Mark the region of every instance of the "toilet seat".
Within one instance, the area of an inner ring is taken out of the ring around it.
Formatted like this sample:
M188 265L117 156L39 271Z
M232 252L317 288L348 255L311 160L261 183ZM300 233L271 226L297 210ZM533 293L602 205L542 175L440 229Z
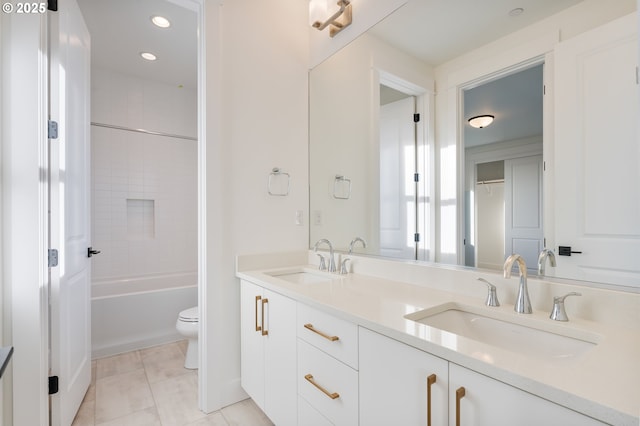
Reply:
M180 312L179 317L179 321L186 322L190 322L194 323L199 321L198 312L198 307L194 307L192 308L186 309Z

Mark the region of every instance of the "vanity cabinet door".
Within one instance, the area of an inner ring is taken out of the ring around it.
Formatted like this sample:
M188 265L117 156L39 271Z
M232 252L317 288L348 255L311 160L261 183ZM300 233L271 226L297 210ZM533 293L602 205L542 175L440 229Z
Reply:
M452 363L449 364L449 426L511 425L526 426L553 425L586 426L605 424L594 419L501 382ZM464 396L457 397L457 391L464 387ZM459 398L459 413L457 413L457 406Z
M296 326L296 302L284 296L265 290L263 297L269 301L264 304L265 314L265 320L263 326L266 330L264 353L265 369L265 412L274 423L279 426L295 425L297 421L297 373L296 366L297 356L296 351L297 347Z
M297 421L296 364L296 302L288 298L246 281L241 281L241 384L243 388L274 423L280 426L295 425Z
M263 288L243 280L241 283L241 386L260 408L265 412L264 399L264 339L261 333L261 319L262 311L261 302L263 294Z
M381 425L426 425L441 426L447 424L448 413L447 404L448 380L448 362L407 345L361 327L359 327L360 424L368 426ZM431 402L431 423L428 422L428 414L429 386ZM435 382L431 383L429 377L435 378Z

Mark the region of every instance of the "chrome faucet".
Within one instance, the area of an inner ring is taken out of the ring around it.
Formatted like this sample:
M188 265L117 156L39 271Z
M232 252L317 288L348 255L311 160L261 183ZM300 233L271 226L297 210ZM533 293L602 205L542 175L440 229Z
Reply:
M541 277L545 275L546 261L548 257L551 267L556 267L556 259L555 254L552 250L545 248L540 253L538 259L538 273Z
M354 247L357 242L361 242L363 248L366 248L366 244L365 240L359 237L355 237L350 243L349 246L348 255L352 254L353 250ZM347 266L347 261L348 263L351 259L347 257L343 257L341 262L340 265L340 274L344 275L349 273L349 269Z
M527 287L527 270L525 260L518 254L511 254L506 260L504 266L504 278L511 278L512 269L514 262L517 262L520 276L519 287L516 301L514 306L514 310L519 313L524 313L528 314L532 313L532 309Z
M329 257L328 264L327 268L329 272L336 272L336 265L335 263L333 247L331 243L328 239L320 239L315 243L314 248L314 252L317 252L318 246L323 243L328 245L329 249Z
M363 248L365 248L367 247L366 242L365 240L359 237L356 237L350 242L348 254L352 254L353 250L354 247L357 242L361 242Z
M496 286L490 283L490 282L483 278L477 278L478 281L482 281L483 282L487 285L488 291L487 297L485 302L486 306L495 307L501 306L500 305L497 295L497 290Z
M569 321L568 317L566 313L564 301L569 296L581 296L581 293L575 292L571 292L563 296L554 297L554 302L552 310L550 314L550 319L558 321Z
M347 262L348 262L352 259L348 258L344 258L341 262L340 270L340 274L341 274L345 275L349 273L349 269L347 266Z

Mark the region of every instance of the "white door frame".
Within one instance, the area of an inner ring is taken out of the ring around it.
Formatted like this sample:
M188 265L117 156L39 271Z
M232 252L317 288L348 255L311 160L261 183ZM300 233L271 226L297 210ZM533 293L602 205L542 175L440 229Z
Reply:
M198 0L167 0L197 13L197 115L198 208L198 287L199 331L198 406L205 414L219 409L226 405L225 401L236 401L240 399L235 395L224 395L228 388L219 379L225 368L225 349L217 344L225 334L227 330L222 320L222 310L218 307L226 299L225 286L220 284L227 278L219 262L227 252L220 237L224 232L224 213L222 203L217 202L224 189L224 156L220 142L220 118L221 108L220 99L221 87L220 83L221 37L221 11L223 0L212 1ZM216 25L208 28L207 23Z
M2 192L3 196L2 215L2 235L3 291L6 296L3 300L3 312L6 323L3 339L14 346L13 368L6 379L12 387L12 407L5 406L5 419L15 424L48 425L48 321L47 290L48 281L47 248L48 220L47 216L48 194L46 177L48 153L47 126L47 31L46 14L5 14L2 18L2 94Z

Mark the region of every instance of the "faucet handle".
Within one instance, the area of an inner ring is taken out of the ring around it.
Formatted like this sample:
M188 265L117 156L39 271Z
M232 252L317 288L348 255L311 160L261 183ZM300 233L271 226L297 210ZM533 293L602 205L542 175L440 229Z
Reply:
M325 257L321 254L317 254L320 260L319 261L319 270L324 271L326 271L327 270L326 261Z
M344 274L343 275L350 273L349 272L347 265L347 261L348 262L352 259L348 258L344 258L341 262L340 274Z
M497 291L496 286L490 283L490 282L483 278L477 278L478 281L481 281L487 284L488 290L488 292L485 304L488 306L496 307L500 306L497 295Z
M568 317L566 313L564 302L565 298L569 296L581 296L581 293L575 292L571 292L563 296L554 297L554 302L552 310L550 314L550 319L558 321L569 321Z

